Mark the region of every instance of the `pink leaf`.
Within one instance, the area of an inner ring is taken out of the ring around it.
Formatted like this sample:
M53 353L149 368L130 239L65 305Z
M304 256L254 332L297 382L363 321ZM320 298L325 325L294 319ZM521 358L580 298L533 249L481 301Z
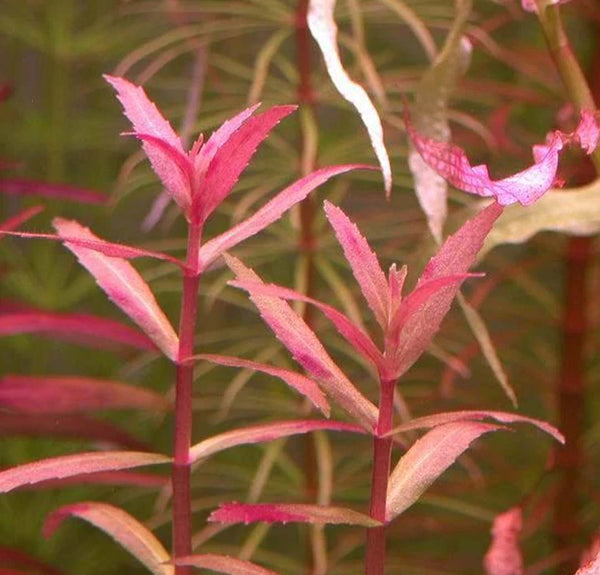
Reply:
M574 575L600 575L600 552L598 552L593 559L588 562L579 569Z
M25 333L45 333L50 334L54 337L62 337L80 344L98 346L100 342L112 344L121 344L144 350L155 350L155 346L146 335L127 325L100 317L87 314L63 314L36 310L34 311L15 312L0 314L0 336L7 336Z
M385 359L369 336L343 314L332 307L293 290L272 284L268 284L234 281L229 284L244 289L253 294L278 297L282 299L307 302L317 307L335 326L339 332L350 344L379 370L383 370Z
M4 436L18 436L69 439L80 441L91 441L136 451L148 450L148 446L124 430L109 422L80 415L72 415L64 416L53 414L33 414L27 415L4 412L0 412L0 433Z
M306 397L323 413L328 417L330 413L329 405L323 393L315 382L308 378L293 371L272 366L240 358L220 355L204 354L194 356L194 359L201 359L222 365L255 370L271 375L280 379Z
M163 396L146 389L110 380L71 376L57 376L53 377L10 375L0 376L0 405L18 411L30 413L71 413L104 409L127 409L164 410L170 408L170 404Z
M51 479L70 477L93 472L119 470L157 464L168 463L170 458L159 454L128 451L109 451L107 452L93 452L62 456L33 462L17 466L0 472L0 492L5 493L24 485L34 484Z
M79 261L94 277L101 288L106 292L110 299L128 315L150 337L169 359L176 361L178 352L178 338L168 320L158 305L152 293L146 283L134 268L125 259L108 257L95 251L77 246L65 240L65 245L75 254ZM73 237L94 241L99 240L90 230L73 221L63 220L58 218L53 221L60 237Z
M523 561L519 545L519 537L522 526L522 516L520 507L514 507L496 517L493 524L492 531L492 542L484 558L484 566L486 571L486 575L523 575Z
M502 207L495 202L467 222L454 234L447 239L438 252L427 265L417 285L416 291L432 280L465 274L474 262L483 242L496 220L502 213ZM438 290L420 307L408 317L401 328L402 347L398 351L397 356L394 361L398 377L408 369L420 356L430 343L433 337L439 329L442 321L448 312L460 285L460 281L451 281L450 285Z
M342 210L325 200L324 207L327 216L343 249L345 257L350 264L353 274L367 302L379 324L383 327L387 325L389 305L389 292L388 283L376 257L365 239L360 233L356 225L352 223Z
M378 113L365 90L349 77L342 64L337 44L337 28L334 18L334 11L336 0L310 0L307 20L309 28L313 37L319 46L323 55L329 76L340 94L357 109L367 130L374 150L382 169L386 194L390 196L392 184L392 173L389 159L383 138L383 130Z
M377 418L377 408L360 393L331 359L314 333L286 302L276 297L250 294L251 299L258 309L263 319L271 328L279 339L288 349L296 360L310 375L316 379L330 396L355 419L368 430L372 430ZM226 262L240 281L262 283L258 275L235 258L227 257Z
M539 0L521 0L522 7L525 11L538 13L538 4ZM544 6L552 5L556 5L568 2L571 0L544 0L543 3Z
M389 435L400 433L417 429L427 429L445 424L463 421L478 421L486 419L493 419L498 422L505 424L516 423L527 423L535 426L546 433L550 435L560 443L565 444L565 437L553 426L544 421L513 413L493 411L466 410L462 411L439 413L414 419L404 424L393 429Z
M95 236L95 239L90 239L73 236L62 236L58 235L26 232L11 232L0 226L0 235L4 235L32 239L44 239L56 241L66 242L95 251L112 258L133 259L143 257L147 257L168 262L173 263L182 269L186 269L185 263L173 257L163 253L143 249L123 244L109 242Z
M171 479L167 476L140 472L120 471L106 471L79 475L74 477L70 477L59 479L52 479L37 483L33 486L24 485L17 490L27 490L54 489L72 486L91 485L126 486L128 485L145 488L166 488Z
M248 561L235 558L223 555L209 554L203 554L177 558L173 560L172 564L178 566L190 566L213 571L230 575L277 575L276 572L266 569Z
M180 161L174 161L173 155L189 164L187 156L184 151L179 137L168 122L162 115L153 103L149 100L142 87L137 86L122 78L105 75L104 78L113 86L124 109L125 114L132 124L136 133L154 138L153 142L144 140L143 147L145 152L151 163L153 169L177 203L185 210L191 205L191 182L181 178ZM162 141L164 146L157 145L157 141ZM188 172L191 173L191 164Z
M108 196L96 191L77 187L66 184L57 184L34 180L24 179L0 179L0 192L17 195L31 195L64 199L83 203L94 204L105 204L108 200Z
M90 523L106 533L150 570L155 575L173 575L174 571L173 567L165 564L170 558L169 554L155 536L142 524L123 510L112 505L94 502L81 502L61 507L50 514L46 520L44 527L44 537L50 537L67 517L77 517Z
M235 446L271 441L279 438L306 433L319 430L329 430L356 433L365 433L364 429L356 425L342 422L313 420L276 422L262 425L251 426L226 432L212 437L193 446L190 450L190 460L194 462Z
M375 527L381 525L378 521L368 516L350 509L328 506L322 506L306 504L246 504L234 502L221 505L218 510L212 512L208 520L212 522L231 523L244 523L259 522L275 523L300 522L316 524L347 524L368 527Z
M472 442L483 434L504 428L498 426L476 422L457 422L439 426L430 431L417 441L404 455L396 466L389 479L386 507L386 517L389 522L416 502L419 498L428 488L469 446Z
M248 164L260 144L280 121L295 110L297 106L276 106L257 116L249 118L221 144L207 168L194 200L194 216L196 221L203 222L227 196Z
M25 222L32 218L36 215L45 209L41 206L33 206L4 221L0 225L0 232L7 232L13 230L17 228Z
M502 206L518 202L524 205L530 205L542 196L553 185L556 175L559 153L566 144L577 144L584 148L588 154L595 149L598 141L598 124L591 111L583 111L581 121L575 132L568 134L557 131L549 135L545 146L533 148L535 163L530 167L504 179L495 181L490 179L486 165L471 166L464 151L455 145L426 138L417 132L406 112L405 119L407 130L413 144L425 161L430 166L455 187L467 192L486 197L494 197Z
M335 166L320 169L296 181L282 191L249 218L201 246L199 253L199 268L204 270L223 253L244 240L256 234L278 219L294 205L307 197L309 193L332 177L349 171L353 169L372 169L368 166L355 164Z

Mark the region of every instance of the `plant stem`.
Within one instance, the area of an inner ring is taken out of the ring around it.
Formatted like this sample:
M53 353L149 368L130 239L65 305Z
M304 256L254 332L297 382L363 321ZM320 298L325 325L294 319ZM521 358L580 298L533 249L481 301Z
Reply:
M386 519L386 504L393 437L382 437L393 428L393 402L395 381L381 381L379 404L379 413L377 426L373 440L373 461L370 506L370 516L375 519L384 523ZM367 529L365 575L383 575L385 571L386 537L386 524L379 527Z
M183 289L179 330L179 342L178 361L176 372L175 422L174 443L174 461L172 471L173 509L173 558L181 557L191 554L191 507L189 450L191 445L193 364L182 363L194 353L194 339L196 324L198 291L200 280L198 269L198 252L203 227L192 223L188 230L187 256L186 260L189 270L185 272L183 279ZM192 567L175 567L175 575L191 575Z

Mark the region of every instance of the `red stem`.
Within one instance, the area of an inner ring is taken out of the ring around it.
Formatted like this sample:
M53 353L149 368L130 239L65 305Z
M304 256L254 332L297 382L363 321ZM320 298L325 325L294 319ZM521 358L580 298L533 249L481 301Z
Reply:
M194 339L196 324L198 291L200 280L198 269L198 252L203 227L195 224L190 224L188 232L187 257L186 261L188 268L183 278L183 288L179 332L178 364L176 370L175 424L174 443L174 461L172 471L173 505L173 558L191 555L191 503L189 450L191 445L193 364L183 364L183 360L192 356L194 352ZM191 575L192 567L179 566L175 568L175 575Z
M389 437L382 437L391 430L393 425L393 402L395 381L381 381L378 422L373 441L373 462L370 507L370 516L375 519L384 523L386 519L386 503L393 439ZM367 529L365 575L381 575L385 574L386 536L386 524L379 527Z

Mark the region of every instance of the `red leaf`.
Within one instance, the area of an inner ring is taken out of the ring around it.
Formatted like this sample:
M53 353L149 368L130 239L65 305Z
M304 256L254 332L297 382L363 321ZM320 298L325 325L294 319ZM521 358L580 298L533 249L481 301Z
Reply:
M300 420L298 421L287 421L251 426L226 432L212 437L193 446L190 450L190 460L194 462L208 457L216 453L232 447L274 440L283 437L307 433L313 431L322 430L343 431L355 433L365 433L364 429L356 425L334 421Z
M332 177L349 171L353 169L373 169L369 166L356 164L335 166L320 169L298 180L279 193L252 216L220 235L201 246L199 253L199 270L204 270L223 253L244 240L251 237L277 220L294 205L307 197L309 193Z
M125 259L106 256L90 249L81 247L69 242L66 238L75 237L84 240L98 241L97 237L88 229L75 222L56 218L53 223L59 234L65 241L65 246L73 252L79 261L94 277L96 281L114 303L124 311L155 343L169 359L176 361L178 352L178 338L171 325L159 306L147 284L135 269Z
M18 573L29 574L33 573L39 575L61 575L61 571L43 563L34 557L20 550L2 546L0 546L0 564L6 568L15 568L24 569L26 570ZM9 570L4 571L0 567L0 575L18 572Z
M163 396L146 389L110 380L72 376L60 376L48 377L13 375L0 376L0 405L18 411L30 413L71 413L107 409L121 409L164 410L170 408L170 404Z
M496 517L493 524L492 531L492 542L484 558L484 566L486 571L486 575L523 575L523 561L519 545L519 537L522 526L522 516L520 507L514 507Z
M5 493L22 486L34 484L51 479L69 477L101 471L112 471L170 462L170 458L159 454L128 451L109 451L107 452L93 452L62 456L33 462L17 466L0 472L0 492Z
M292 371L244 359L228 356L208 354L195 355L193 359L202 359L225 366L237 367L259 371L273 376L282 380L291 387L301 393L306 397L321 411L327 416L329 416L330 410L329 405L323 393L315 382L308 378L302 375Z
M266 569L248 561L222 555L210 554L203 554L177 558L171 564L178 566L191 566L203 569L208 569L220 573L224 573L230 575L277 575L276 572Z
M6 220L0 224L0 232L7 232L13 230L17 228L25 222L32 218L39 213L45 209L41 206L33 206L33 207L26 209L14 216Z
M347 524L368 527L375 527L382 524L368 516L350 509L328 506L323 506L304 504L272 504L268 503L258 504L247 504L234 502L221 505L218 510L212 512L207 521L225 523L245 523L260 522L275 523L302 522L316 524Z
M54 198L59 198L83 203L94 204L105 204L108 200L108 196L92 190L77 187L66 184L55 184L42 181L23 179L14 179L0 179L0 192L16 195L33 195Z

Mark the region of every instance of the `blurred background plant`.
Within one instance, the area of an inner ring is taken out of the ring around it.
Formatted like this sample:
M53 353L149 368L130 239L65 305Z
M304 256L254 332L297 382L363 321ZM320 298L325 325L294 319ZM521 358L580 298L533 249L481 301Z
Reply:
M115 73L143 85L188 142L200 132L207 135L225 119L251 103L300 103L300 111L275 131L210 226L213 232L239 220L274 191L316 167L335 163L376 162L359 117L332 86L306 24L306 0L21 1L7 0L0 11L0 82L7 97L0 104L1 221L41 203L45 209L25 226L45 232L53 216L75 217L105 237L179 255L185 250L184 229L134 142L116 135L128 128L101 73ZM463 458L413 507L395 521L389 533L389 573L479 573L495 515L520 502L524 509L521 541L528 573L573 573L581 551L600 524L596 462L599 456L597 329L600 314L596 241L543 230L594 233L600 224L598 192L592 189L584 201L539 208L531 225L518 213L499 222L485 258L486 279L468 284L464 296L481 314L523 413L557 423L570 441L569 451L552 453L549 441L526 430L489 438ZM417 93L424 115L432 104L445 115L445 102L427 103L428 81L437 80L448 92L447 115L454 139L467 149L472 160L489 164L493 174L513 172L530 163L530 147L554 128L572 127L575 118L537 19L514 2L423 0L339 0L336 13L343 62L352 77L367 87L381 114L395 181L390 202L386 202L379 175L362 171L326 186L288 217L235 251L263 277L335 304L357 320L359 308L340 253L327 229L320 206L324 197L343 205L382 256L384 268L396 260L418 273L435 246L416 198L402 121L403 97ZM259 561L283 573L361 573L363 534L359 529L296 526L206 527L206 516L222 500L282 500L336 502L360 509L368 499L370 456L368 439L318 433L307 439L283 440L220 454L193 473L194 545ZM66 321L64 314L92 314L126 323L62 246L1 239L0 319L2 375L79 374L121 380L167 394L172 382L171 367L150 351L128 346L106 348L79 335L59 342L55 325L50 338L29 330L26 313L42 309L51 321ZM64 573L90 574L144 572L125 552L90 528L71 523L47 541L39 535L44 516L61 504L90 498L122 505L168 541L168 503L159 478L146 487L74 486L23 492L0 497L0 562L25 572L53 573L49 567L27 565L17 549ZM396 407L403 418L456 409L511 408L480 348L457 305L429 353L403 378ZM1 467L109 444L170 452L171 418L142 412L28 417L1 410ZM197 370L194 433L198 439L244 424L306 414L308 407L271 378L205 365ZM286 366L289 360L242 295L224 285L231 273L216 267L202 283L203 320L197 335L201 351L242 356ZM576 0L561 8L568 36L596 95L600 89L600 12L594 0ZM171 267L146 261L139 268L170 317L176 319L180 285ZM354 381L367 380L364 369L322 318L307 307L303 312ZM449 31L468 37L472 47L469 63L457 56L437 76L429 72L443 46L452 47ZM593 166L573 152L563 164L561 177L572 187L594 180ZM473 199L450 189L447 232L456 228L473 209ZM375 398L376 388L362 390Z

